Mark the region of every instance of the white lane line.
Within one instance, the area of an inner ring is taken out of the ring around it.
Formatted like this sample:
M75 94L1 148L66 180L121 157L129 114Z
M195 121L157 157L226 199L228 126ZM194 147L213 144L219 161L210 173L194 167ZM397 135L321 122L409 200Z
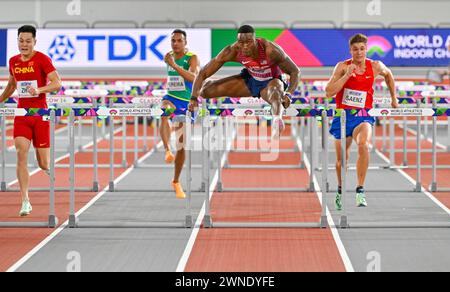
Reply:
M434 196L423 187L422 186L421 192L424 194L438 206L448 214L450 215L450 209L447 207ZM410 182L413 186L417 186L417 182L410 176L404 171L400 169L394 169L398 172ZM390 160L381 152L377 149L376 152L382 159L388 163L390 163Z
M8 272L16 272L19 268L36 254L68 226L69 221L67 220L60 226L51 234L38 245L34 248L17 262L6 271ZM76 217L78 217L96 202L105 194L108 192L109 186L107 186L99 193L81 209L76 213ZM121 181L135 169L134 165L129 168L116 179L113 183L117 184ZM150 151L137 161L140 163L144 161L154 153L154 148ZM162 142L159 143L162 144Z
M355 272L354 268L351 262L350 258L340 237L339 233L328 206L325 206L326 210L326 213L328 224L335 242L344 265L347 272ZM322 199L323 193L317 179L316 174L313 177L313 182L315 186L317 196L321 205L323 204ZM308 155L304 155L304 163L310 176L311 170L311 165L309 160ZM303 151L303 146L301 140L297 137L296 141L299 148ZM294 127L296 135L296 130Z

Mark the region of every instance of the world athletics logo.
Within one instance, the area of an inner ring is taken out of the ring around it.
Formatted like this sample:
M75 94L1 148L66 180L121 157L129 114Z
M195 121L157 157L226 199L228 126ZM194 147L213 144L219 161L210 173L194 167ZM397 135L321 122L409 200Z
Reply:
M392 49L393 48L390 42L385 38L381 36L372 36L368 38L368 57L371 58L377 55L382 58L386 57L386 56Z

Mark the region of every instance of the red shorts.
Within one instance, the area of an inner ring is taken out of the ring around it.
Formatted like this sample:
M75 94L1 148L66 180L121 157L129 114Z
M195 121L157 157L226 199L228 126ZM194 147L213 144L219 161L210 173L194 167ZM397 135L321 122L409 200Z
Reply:
M33 142L34 148L50 148L50 122L42 119L45 117L32 117L15 117L14 122L14 139L18 137L23 137Z

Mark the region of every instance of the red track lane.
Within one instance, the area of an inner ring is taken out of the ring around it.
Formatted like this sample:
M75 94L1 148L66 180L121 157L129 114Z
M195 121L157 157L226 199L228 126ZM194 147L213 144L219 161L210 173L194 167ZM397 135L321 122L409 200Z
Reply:
M5 271L35 247L54 231L53 229L0 229L0 271ZM48 193L30 193L30 197L33 205L33 211L32 215L24 219L18 217L18 212L20 208L20 198L18 193L0 193L0 217L2 221L46 221L48 214ZM59 222L62 223L68 219L69 209L69 193L65 192L56 194L56 214L59 218ZM92 187L93 169L75 168L76 187ZM80 209L88 203L98 193L76 193L76 210ZM69 169L57 169L56 176L56 186L69 186ZM30 186L35 187L41 186L48 187L48 177L40 171L31 178ZM105 169L99 168L99 177L100 189L104 189L108 185L109 179L109 169ZM92 154L86 153L78 153L75 155L77 163L88 164L92 164ZM99 163L109 163L109 153L99 153ZM102 141L98 144L100 149L109 149L109 145L108 141ZM121 132L116 135L115 147L121 147L121 141L120 140ZM127 169L121 168L115 168L115 178L119 176ZM115 153L115 162L119 164L122 160L122 153ZM127 153L127 159L129 166L133 161L134 153ZM134 141L127 141L127 149L134 149ZM129 136L133 134L133 126L127 126L127 132ZM68 158L58 163L62 164L69 164ZM148 132L151 136L153 130L149 126ZM139 142L139 146L143 146L143 142ZM153 143L149 142L149 146L152 147ZM139 157L144 155L141 151Z
M345 272L344 265L335 245L333 238L329 230L283 229L267 229L263 230L251 229L218 229L206 230L202 229L199 233L192 253L185 270L187 272L270 272L335 271Z
M272 272L279 271L283 272L302 271L345 271L345 267L330 230L288 229L200 229L198 236L185 269L186 272ZM211 204L211 213L215 222L306 222L319 221L321 210L316 194L300 193L214 193ZM306 170L282 170L251 170L225 169L223 178L225 187L305 187L309 177ZM253 154L231 153L230 158L231 164L261 164L258 159L259 154ZM298 164L300 157L298 153L279 153L279 159L270 164Z

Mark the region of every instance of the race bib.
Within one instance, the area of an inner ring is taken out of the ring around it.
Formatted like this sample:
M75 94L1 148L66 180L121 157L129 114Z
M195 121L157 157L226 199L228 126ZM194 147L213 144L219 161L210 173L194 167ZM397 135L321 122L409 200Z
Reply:
M39 96L33 96L28 93L28 87L38 88L38 85L37 80L32 80L34 81L17 81L17 85L18 97L21 98L35 98Z
M344 92L343 103L344 105L353 107L358 108L365 108L367 96L367 92L354 90L349 89L345 89Z
M169 91L184 91L186 90L185 81L183 77L179 76L168 76L167 85Z

